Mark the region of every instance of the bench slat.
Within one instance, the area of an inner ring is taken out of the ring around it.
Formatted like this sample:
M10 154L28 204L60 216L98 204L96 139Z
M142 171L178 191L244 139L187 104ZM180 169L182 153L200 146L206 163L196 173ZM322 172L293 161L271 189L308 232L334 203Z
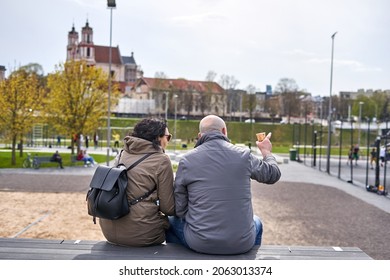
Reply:
M337 260L347 260L372 259L357 247L344 247L336 249L332 247L296 246L264 245L260 247L256 246L251 250L245 254L233 255L214 255L202 254L191 251L180 245L175 244L161 245L146 247L128 247L116 246L103 241L50 240L44 239L32 239L0 238L0 259L48 260L54 259L59 260L81 259L90 260L141 260L139 259L151 260L156 259L161 260L165 259L170 260L233 260L269 260L273 259L284 260L324 260L328 259Z

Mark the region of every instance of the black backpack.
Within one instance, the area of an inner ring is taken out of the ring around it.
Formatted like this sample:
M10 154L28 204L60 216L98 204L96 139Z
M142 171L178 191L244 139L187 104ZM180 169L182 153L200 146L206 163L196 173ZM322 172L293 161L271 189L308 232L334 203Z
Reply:
M127 168L124 164L119 164L115 167L111 167L102 165L99 165L95 171L90 184L90 188L87 193L86 199L88 208L88 214L92 216L94 224L96 224L96 217L113 220L118 219L126 215L130 212L130 205L133 205L146 198L157 188L155 187L150 191L138 198L130 202L127 199L126 189L128 182L127 171L131 169L137 165L153 153L150 153L145 155Z

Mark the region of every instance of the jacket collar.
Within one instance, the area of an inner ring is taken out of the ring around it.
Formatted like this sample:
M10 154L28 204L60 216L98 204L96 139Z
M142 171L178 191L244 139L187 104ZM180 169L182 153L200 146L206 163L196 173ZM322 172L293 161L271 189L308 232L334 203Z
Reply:
M197 142L195 146L195 148L206 142L214 140L224 140L228 142L230 142L230 140L224 135L220 132L214 131L210 132L208 132L203 134L201 137Z

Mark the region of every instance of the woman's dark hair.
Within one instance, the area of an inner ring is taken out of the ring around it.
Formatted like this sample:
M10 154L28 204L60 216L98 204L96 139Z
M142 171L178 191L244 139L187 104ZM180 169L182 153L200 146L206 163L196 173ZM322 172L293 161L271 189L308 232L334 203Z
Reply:
M147 119L143 119L135 125L134 129L130 136L132 136L144 139L152 142L154 148L157 149L159 148L160 144L158 137L162 137L165 135L165 131L167 127L167 124L163 121L159 119L153 118L145 118Z

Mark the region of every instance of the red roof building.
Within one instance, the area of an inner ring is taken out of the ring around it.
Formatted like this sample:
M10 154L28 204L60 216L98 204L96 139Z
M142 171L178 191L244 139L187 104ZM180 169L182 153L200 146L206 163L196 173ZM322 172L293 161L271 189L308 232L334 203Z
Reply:
M119 46L111 47L111 72L114 82L118 82L121 90L124 94L116 107L112 112L118 115L145 114L153 115L170 114L174 114L174 110L178 115L195 116L203 116L207 114L225 115L226 111L226 97L224 89L218 84L214 82L200 81L194 81L182 79L172 79L150 78L143 77L143 72L136 64L133 53L129 56L122 56L120 51ZM81 41L78 33L73 26L71 30L68 34L67 57L67 61L72 60L85 60L89 65L93 65L102 69L107 73L109 72L110 60L110 46L95 45L93 41L93 30L87 21L81 32Z

